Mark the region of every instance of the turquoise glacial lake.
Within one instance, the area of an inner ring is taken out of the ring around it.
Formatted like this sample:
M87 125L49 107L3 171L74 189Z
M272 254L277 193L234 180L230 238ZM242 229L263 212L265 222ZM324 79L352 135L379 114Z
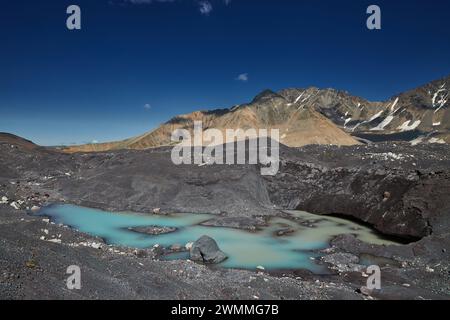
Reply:
M396 243L382 238L370 228L344 219L326 216L320 216L298 211L287 211L289 218L272 218L267 226L254 232L222 227L201 226L200 223L216 218L214 215L198 214L173 214L168 216L149 214L140 214L128 212L111 212L95 209L63 204L65 205L51 205L40 210L38 215L47 216L55 223L61 223L88 234L102 238L109 244L133 248L148 248L158 244L164 247L169 247L176 244L184 246L187 242L193 242L203 235L207 235L215 239L222 250L230 257L220 265L226 268L254 269L260 265L269 270L296 269L306 269L316 273L325 272L325 267L314 262L319 255L316 250L328 248L331 238L341 234L352 234L361 240L369 243L385 245L391 245ZM146 226L173 227L177 229L175 232L158 235L150 235L129 230L130 227L144 227ZM167 259L188 259L188 253L168 255ZM281 236L275 235L277 231L290 228L291 233Z

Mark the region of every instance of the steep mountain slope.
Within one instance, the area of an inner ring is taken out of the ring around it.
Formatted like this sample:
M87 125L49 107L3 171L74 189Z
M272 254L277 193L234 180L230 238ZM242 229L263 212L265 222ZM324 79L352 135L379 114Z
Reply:
M356 97L350 96L348 93L331 89L320 90L315 88L305 90L289 89L280 93L292 101L297 95L304 107L312 107L349 133L372 141L405 140L414 143L426 142L437 143L450 143L450 112L448 107L450 98L450 76L398 95L384 102L372 102Z
M292 147L314 144L349 145L358 144L358 140L367 141L409 141L413 144L422 143L450 143L450 112L448 107L450 98L450 76L398 95L384 102L371 102L362 98L353 96L346 92L332 89L320 89L312 87L305 89L286 89L276 93L267 89L255 97L252 102L227 109L208 111L201 111L175 117L154 130L143 135L122 141L102 144L94 144L65 148L66 152L78 152L101 151L119 149L143 149L172 144L170 137L174 129L188 129L192 134L194 121L203 121L203 129L216 128L223 132L227 129L280 129L280 142Z
M400 140L410 141L414 144L422 142L437 143L450 143L450 121L449 102L450 76L398 95L385 102L376 102L360 101L353 99L344 99L350 106L347 110L343 109L336 97L333 101L334 105L325 110L321 107L321 112L332 118L335 123L344 127L347 132L373 141Z
M279 94L266 90L256 97L251 103L234 107L228 110L198 111L190 114L177 116L154 130L141 136L118 142L70 147L64 150L68 152L91 151L102 151L116 149L142 149L173 144L171 137L173 131L177 129L185 129L193 134L194 121L202 121L203 129L214 128L220 130L225 135L226 129L280 129L280 142L295 147L311 144L358 145L358 141L340 129L331 121L319 112L310 107L304 108L298 102L290 103L288 99Z

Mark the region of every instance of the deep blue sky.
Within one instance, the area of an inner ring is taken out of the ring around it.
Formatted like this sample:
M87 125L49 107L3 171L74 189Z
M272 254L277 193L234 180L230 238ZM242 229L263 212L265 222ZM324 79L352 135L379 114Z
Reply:
M450 74L450 0L421 1L293 0L232 0L226 5L224 0L210 0L213 10L207 15L200 13L198 0L154 1L150 4L131 4L129 0L22 0L0 1L0 130L15 133L44 145L78 143L121 139L143 133L179 113L230 106L249 101L264 88L276 90L288 87L332 87L374 100L384 100L395 94ZM76 3L82 8L82 31L66 30L66 7ZM382 31L369 31L366 27L366 7L377 3L382 9ZM247 82L235 80L245 72L249 78Z

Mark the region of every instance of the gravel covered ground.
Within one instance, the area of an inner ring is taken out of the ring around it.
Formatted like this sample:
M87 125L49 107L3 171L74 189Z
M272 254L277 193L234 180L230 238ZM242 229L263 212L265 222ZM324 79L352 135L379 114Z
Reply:
M170 161L170 150L165 148L143 151L122 151L93 154L66 154L9 141L0 144L0 199L7 198L0 206L0 299L91 299L95 298L114 299L400 299L448 299L450 295L449 175L450 159L448 146L417 146L384 144L341 148L313 146L297 149L282 148L282 167L276 177L262 177L257 166L173 166ZM157 207L161 213L172 212L210 213L219 215L215 225L226 225L250 230L272 216L281 215L283 209L302 209L315 213L344 215L368 223L386 234L414 242L408 245L386 247L364 244L350 236L341 236L332 241L332 247L324 252L323 262L330 267L331 275L317 276L301 270L265 272L254 270L225 270L185 261L158 261L158 248L139 250L112 247L92 237L27 214L27 210L57 201L111 210L130 210L151 214ZM371 292L361 289L367 278L361 261L369 257L382 267L382 289ZM82 273L82 290L66 289L66 268L70 265L80 265Z

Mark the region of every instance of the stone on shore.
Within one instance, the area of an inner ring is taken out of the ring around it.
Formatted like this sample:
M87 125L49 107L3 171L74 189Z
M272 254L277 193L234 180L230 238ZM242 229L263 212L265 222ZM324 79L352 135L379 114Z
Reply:
M191 260L208 264L217 264L227 259L227 257L224 252L221 251L217 244L215 240L208 236L204 235L193 244L190 252L190 256Z

